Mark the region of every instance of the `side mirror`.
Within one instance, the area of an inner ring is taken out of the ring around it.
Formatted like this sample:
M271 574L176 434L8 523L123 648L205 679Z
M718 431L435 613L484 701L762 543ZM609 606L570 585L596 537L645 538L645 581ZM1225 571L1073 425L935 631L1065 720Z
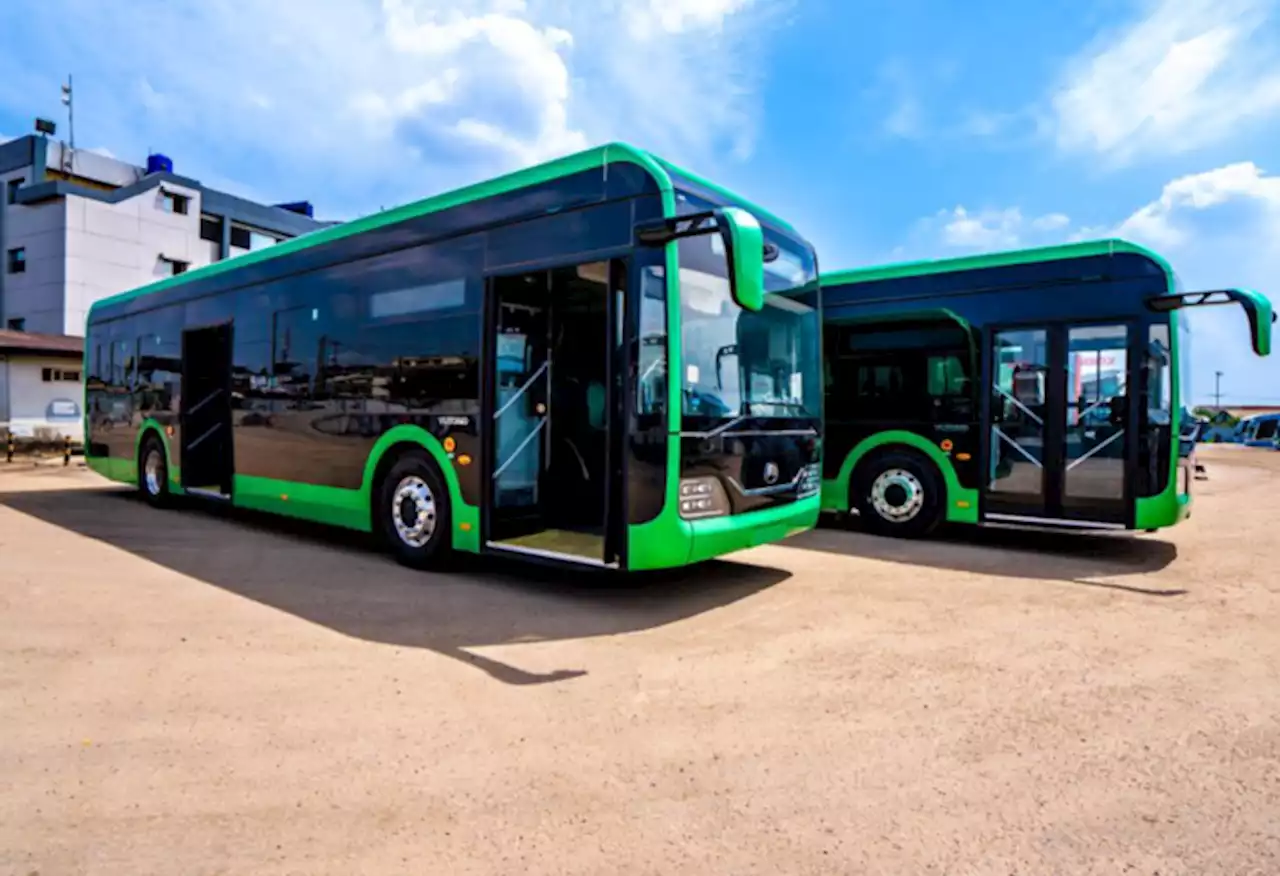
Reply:
M764 241L763 230L757 219L749 212L737 207L723 207L715 211L719 232L723 240L729 265L730 288L734 301L745 310L758 312L763 308L765 292L764 279Z
M1267 297L1251 289L1225 289L1202 292L1186 292L1157 296L1147 300L1148 307L1157 312L1166 312L1190 307L1236 303L1242 307L1249 322L1252 347L1257 356L1267 356L1271 353L1272 325L1276 320L1271 303Z
M1271 353L1272 326L1276 319L1269 299L1253 290L1236 290L1236 299L1244 309L1250 326L1252 344L1255 354L1259 356L1267 356Z

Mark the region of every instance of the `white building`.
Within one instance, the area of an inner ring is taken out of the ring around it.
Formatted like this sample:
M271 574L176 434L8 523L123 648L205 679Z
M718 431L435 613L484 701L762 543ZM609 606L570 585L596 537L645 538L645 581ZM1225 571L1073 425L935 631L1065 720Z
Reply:
M68 436L78 445L83 438L82 339L74 337L4 330L0 329L0 433L11 433L19 439L38 439L52 442Z
M263 205L202 186L197 180L175 175L167 157L151 155L145 168L94 153L73 152L62 143L31 135L0 144L0 257L0 329L59 335L84 336L86 315L93 302L165 277L326 226L310 217L310 204Z

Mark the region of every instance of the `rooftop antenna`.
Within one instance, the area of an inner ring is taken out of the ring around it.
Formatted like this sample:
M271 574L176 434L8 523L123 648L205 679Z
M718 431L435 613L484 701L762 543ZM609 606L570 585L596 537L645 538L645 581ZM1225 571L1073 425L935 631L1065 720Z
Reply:
M63 150L63 170L69 174L74 173L74 155L75 151L74 118L72 75L68 74L66 83L62 85L62 103L67 107L68 119L69 147Z

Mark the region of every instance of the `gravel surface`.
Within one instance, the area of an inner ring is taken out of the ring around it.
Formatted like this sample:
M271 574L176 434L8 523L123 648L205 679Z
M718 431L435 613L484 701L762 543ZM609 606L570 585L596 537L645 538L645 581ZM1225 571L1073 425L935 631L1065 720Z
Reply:
M1280 551L1275 532L1280 452L1213 448L1192 520L1171 532L1109 539L963 531L939 541L906 544L828 528L685 572L624 584L519 567L472 563L454 575L421 575L398 567L355 537L253 517L152 510L77 467L0 472L0 875L86 874L621 873L1280 874Z

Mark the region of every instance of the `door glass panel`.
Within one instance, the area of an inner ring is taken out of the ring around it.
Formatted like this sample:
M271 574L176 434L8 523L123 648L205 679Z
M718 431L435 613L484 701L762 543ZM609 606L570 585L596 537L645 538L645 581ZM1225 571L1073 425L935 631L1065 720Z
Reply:
M991 466L988 490L1006 500L1015 499L1034 505L1044 505L1044 462L1047 373L1047 341L1045 329L1002 331L996 334L993 347Z
M546 288L544 276L534 275L505 283L500 301L495 349L495 452L493 501L497 508L536 508L539 504L539 483L544 461L544 441L540 439L547 424L549 365L547 354Z
M1065 457L1064 500L1124 500L1126 432L1128 413L1128 331L1123 325L1077 327L1069 328L1067 342L1067 392L1065 412Z

